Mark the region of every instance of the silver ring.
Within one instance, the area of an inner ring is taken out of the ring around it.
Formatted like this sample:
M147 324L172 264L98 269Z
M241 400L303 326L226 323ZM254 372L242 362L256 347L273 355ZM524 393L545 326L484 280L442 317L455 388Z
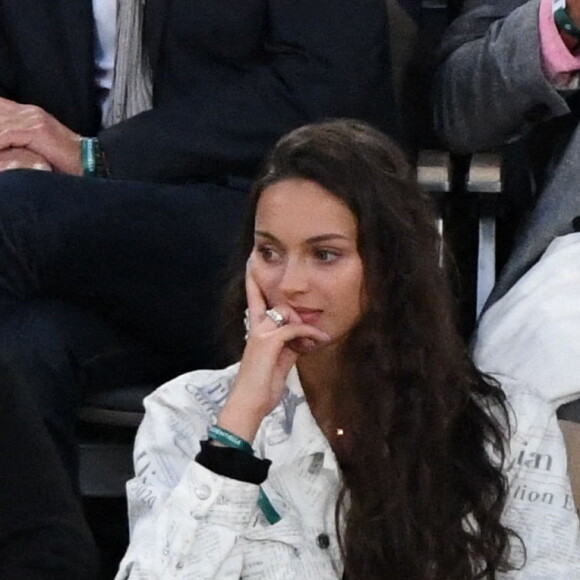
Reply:
M266 310L265 314L275 323L277 327L281 327L285 325L287 322L285 319L279 312L272 308L273 309L270 309Z
M246 308L244 312L244 318L243 322L245 331L244 340L247 340L250 329L249 316L249 309Z

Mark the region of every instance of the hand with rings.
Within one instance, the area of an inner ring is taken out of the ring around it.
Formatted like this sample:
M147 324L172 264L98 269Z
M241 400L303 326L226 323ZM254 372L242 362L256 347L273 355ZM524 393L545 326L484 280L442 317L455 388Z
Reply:
M234 386L218 419L218 424L248 441L252 441L263 418L276 407L282 398L288 373L302 352L309 349L298 350L291 347L297 340L304 344L327 344L331 338L316 327L303 323L299 315L288 305L282 303L270 309L249 267L246 276L246 291L248 303L245 320L246 333L246 345Z
M275 324L279 327L283 326L287 324L287 320L276 310L274 308L266 310L265 314L274 321Z
M278 327L284 326L288 321L278 312L273 308L265 311L265 315L271 319ZM244 321L244 326L246 333L245 339L247 340L250 327L249 318L249 308L246 308L245 312Z

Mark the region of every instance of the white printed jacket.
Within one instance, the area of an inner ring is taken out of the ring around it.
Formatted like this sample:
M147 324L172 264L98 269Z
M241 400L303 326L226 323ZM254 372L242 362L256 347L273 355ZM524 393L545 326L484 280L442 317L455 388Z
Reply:
M115 580L232 579L303 580L307 578L334 580L341 578L343 572L335 527L335 507L340 485L336 457L314 419L307 404L295 369L288 375L286 392L280 404L264 420L253 444L256 456L272 460L268 478L261 486L282 519L270 526L257 506L259 486L217 475L193 460L200 449L199 441L207 439L208 427L215 422L237 372L238 364L219 371L197 371L180 376L159 388L145 400L146 414L137 436L134 457L136 477L127 483L131 536L130 545Z

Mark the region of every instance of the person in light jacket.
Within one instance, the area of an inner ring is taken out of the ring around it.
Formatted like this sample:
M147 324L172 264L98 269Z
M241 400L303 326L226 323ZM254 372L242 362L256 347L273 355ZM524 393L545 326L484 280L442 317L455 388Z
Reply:
M222 370L198 370L170 381L145 399L146 413L134 446L135 476L127 485L131 541L116 580L186 578L349 579L464 580L470 578L494 578L511 567L509 547L519 539L500 519L508 496L503 468L507 416L502 391L474 368L456 329L448 282L438 263L438 241L433 214L404 157L386 136L362 122L343 119L305 126L288 134L276 144L253 188L251 208L225 312L237 362Z

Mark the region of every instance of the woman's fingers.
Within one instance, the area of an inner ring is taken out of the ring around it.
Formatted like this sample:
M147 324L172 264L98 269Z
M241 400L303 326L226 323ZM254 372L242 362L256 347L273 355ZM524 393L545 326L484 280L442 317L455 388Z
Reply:
M241 395L246 404L260 412L268 412L277 405L282 396L285 382L288 372L300 354L310 351L318 345L322 346L330 341L330 337L321 330L306 324L290 324L270 330L264 330L265 321L260 327L249 335L241 362L240 368L236 381L236 393ZM298 344L306 345L303 349L292 348L292 344Z
M260 289L252 274L251 263L251 259L247 261L245 282L247 300L248 306L248 316L250 328L253 329L261 322L265 314L267 307L266 302Z
M331 341L331 337L326 333L313 326L302 323L303 324L290 324L283 327L279 330L284 331L282 338L286 344L298 338L311 340L315 343L325 344Z
M316 343L327 344L331 339L329 335L313 326L303 323L298 324L287 324L273 330L265 332L256 337L265 342L270 343L277 343L280 349L290 342L298 338L309 339Z
M288 305L283 303L271 308L284 319L284 324L302 324L302 320L298 314Z
M262 328L266 331L286 326L311 328L320 333L315 327L304 325L300 316L292 307L287 304L281 303L269 309L268 304L253 274L252 268L251 257L247 261L245 282L248 307L246 314L246 330L248 334L255 332L258 328ZM329 340L326 334L323 333L313 340L325 341Z

